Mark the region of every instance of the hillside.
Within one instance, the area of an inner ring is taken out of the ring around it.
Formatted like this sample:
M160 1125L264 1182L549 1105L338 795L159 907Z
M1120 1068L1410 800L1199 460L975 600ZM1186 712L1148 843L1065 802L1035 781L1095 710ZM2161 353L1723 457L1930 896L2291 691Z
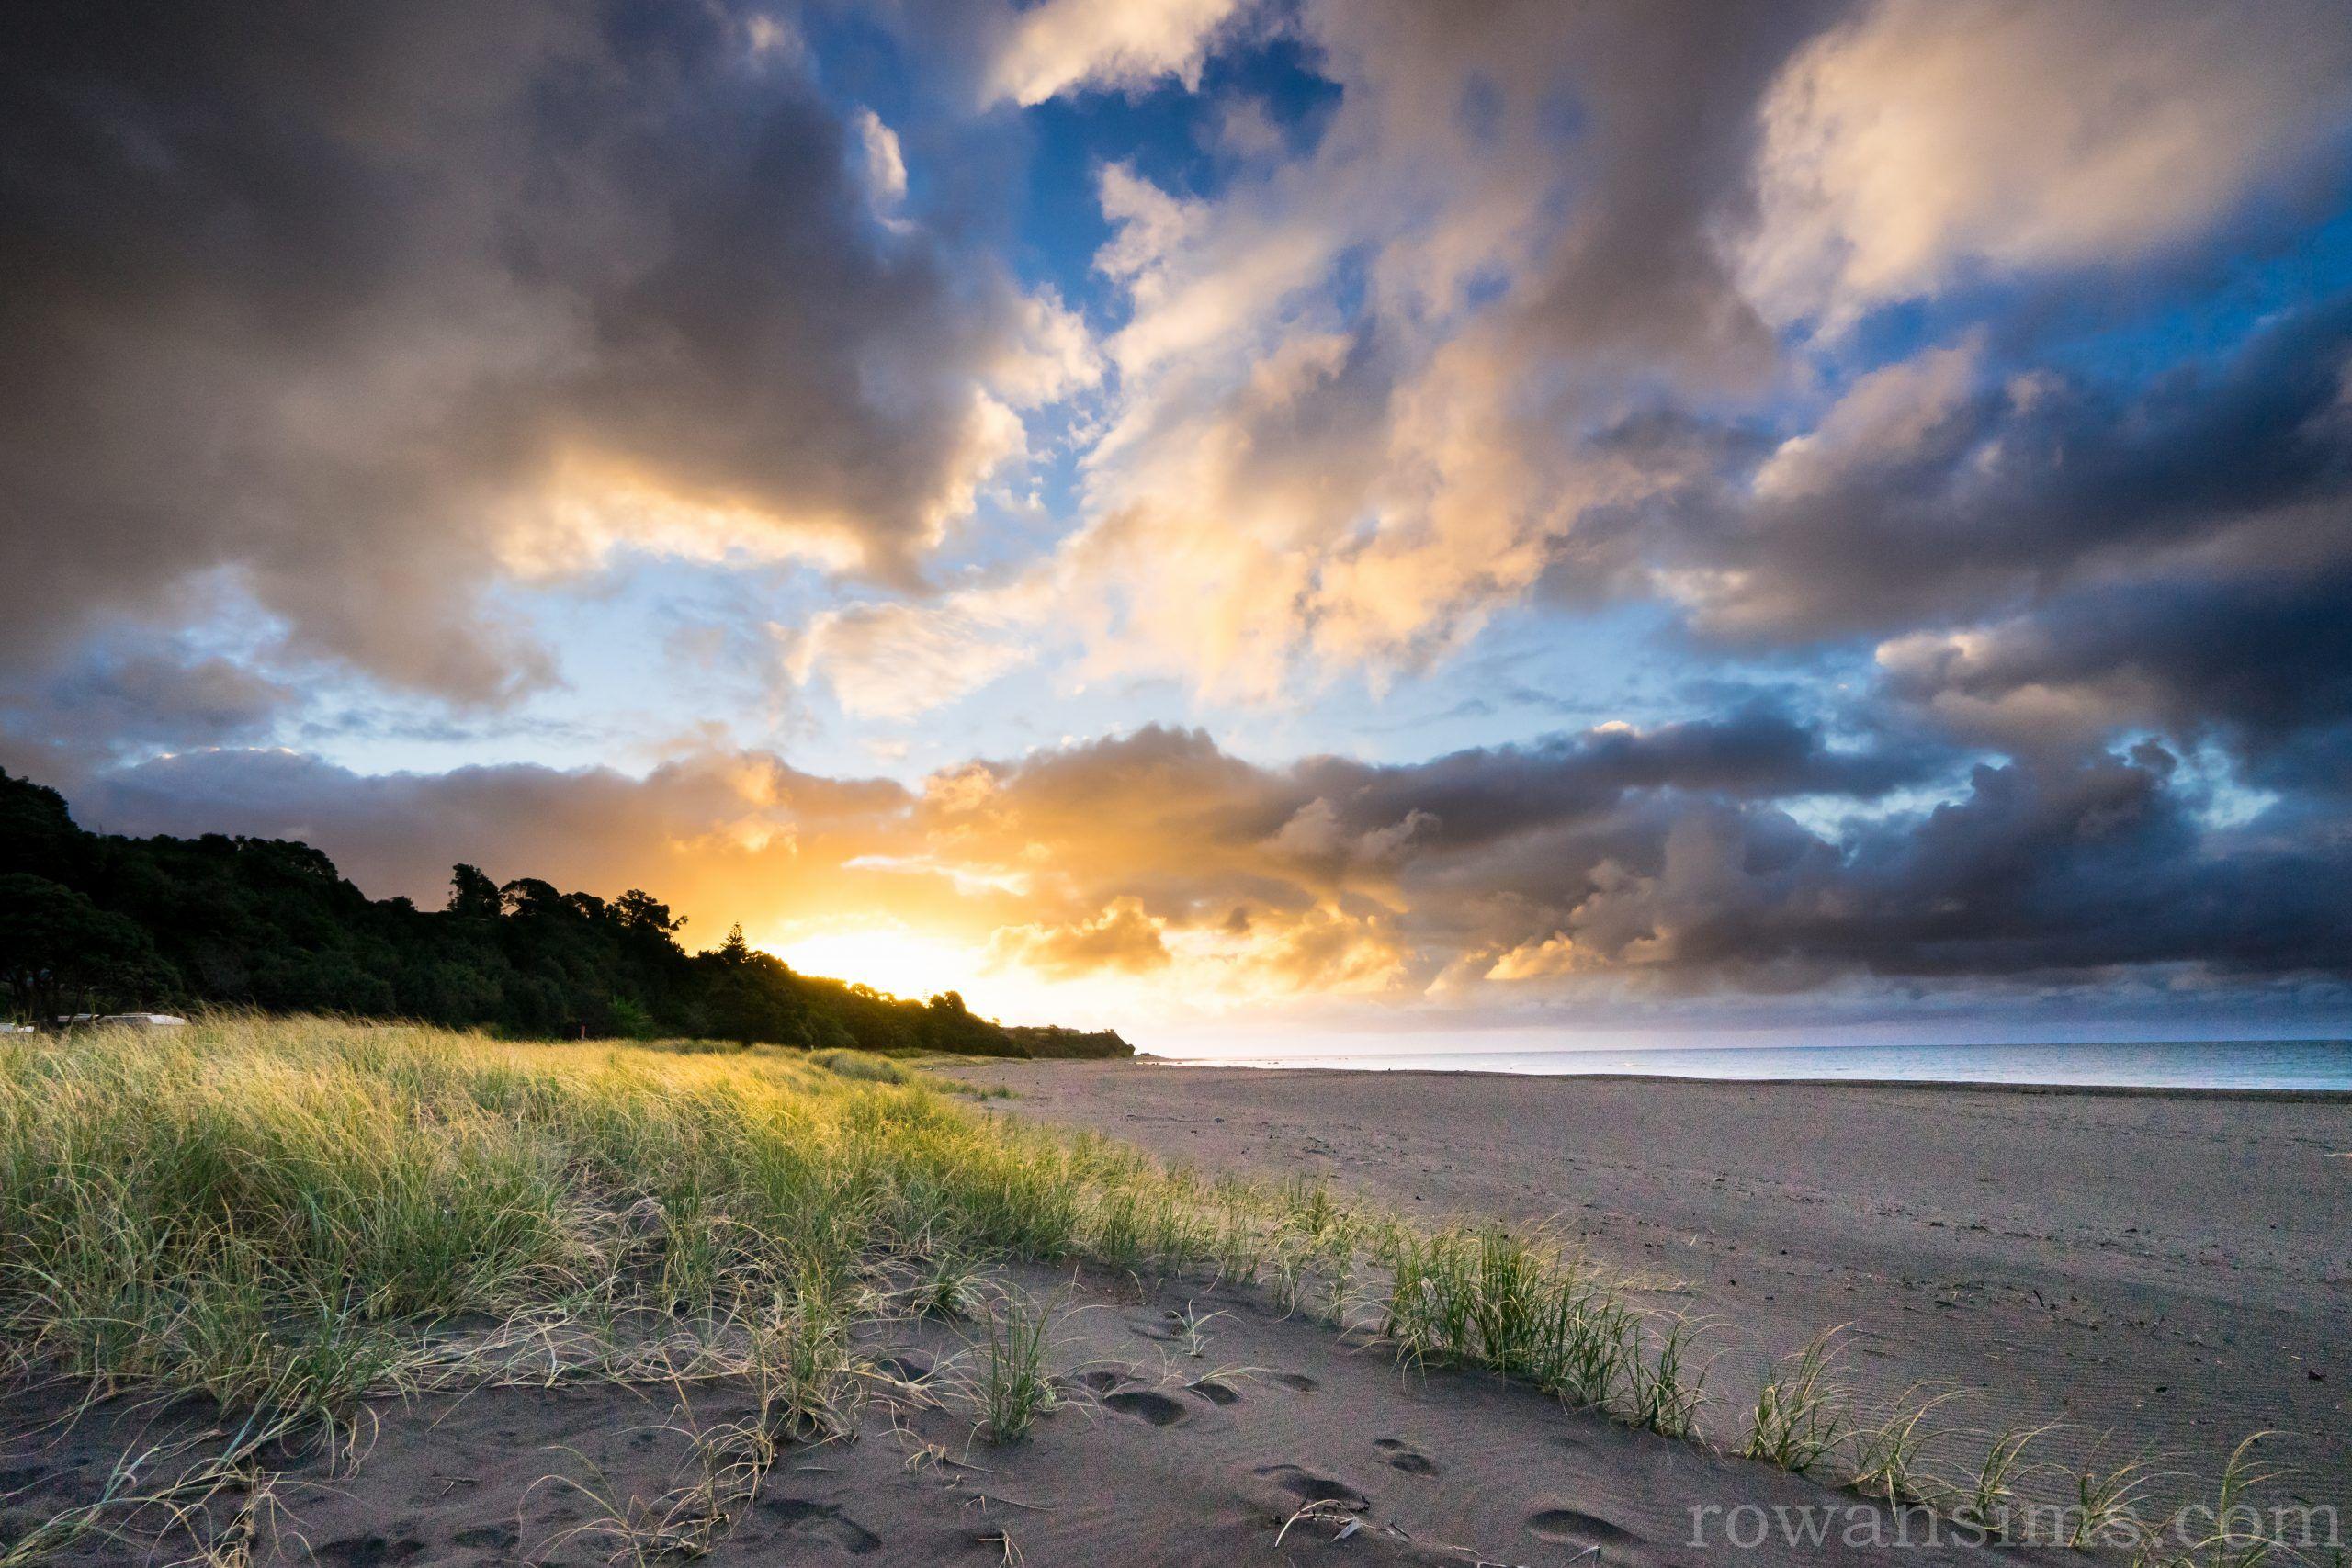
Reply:
M106 836L78 827L58 792L0 771L0 963L18 1017L206 1002L409 1019L526 1038L687 1036L793 1045L939 1050L1002 1056L1131 1055L1115 1032L1003 1027L972 1013L952 989L920 1001L795 972L775 956L749 948L737 929L715 950L689 954L677 939L685 922L652 895L632 888L612 901L526 876L498 885L473 865L455 865L446 908L424 910L406 898L371 899L341 875L328 855L304 843L209 834L194 839Z

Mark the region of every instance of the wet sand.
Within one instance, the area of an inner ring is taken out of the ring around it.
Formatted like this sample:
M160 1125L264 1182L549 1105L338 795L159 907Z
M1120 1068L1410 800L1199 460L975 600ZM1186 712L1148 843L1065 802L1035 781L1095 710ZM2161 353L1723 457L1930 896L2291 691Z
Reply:
M2279 1430L2267 1451L2301 1471L2302 1495L2345 1506L2352 1492L2352 1096L1546 1078L1491 1074L1363 1073L1023 1062L960 1069L963 1077L1015 1089L1000 1112L1099 1130L1205 1168L1308 1173L1400 1209L1552 1223L1602 1263L1678 1282L1659 1302L1713 1320L1722 1353L1710 1382L1720 1409L1752 1399L1758 1366L1835 1325L1852 1324L1848 1381L1874 1399L1929 1382L1971 1390L1953 1419L1978 1429L2064 1421L2053 1456L2111 1430L2105 1450L2125 1458L2143 1450L2211 1475L2246 1434Z

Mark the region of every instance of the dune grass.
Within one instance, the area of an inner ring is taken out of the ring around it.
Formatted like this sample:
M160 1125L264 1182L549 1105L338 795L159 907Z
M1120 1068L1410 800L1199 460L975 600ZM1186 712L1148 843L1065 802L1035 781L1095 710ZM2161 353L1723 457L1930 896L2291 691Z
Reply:
M985 1436L994 1444L1021 1442L1042 1416L1056 1408L1060 1399L1052 1381L1048 1361L1052 1312L1048 1305L1031 1305L1010 1294L990 1312L971 1382Z
M881 1083L904 1084L912 1080L909 1071L887 1056L854 1048L829 1048L813 1053L809 1059L813 1065L844 1077Z
M1815 1338L1797 1355L1779 1362L1762 1378L1742 1454L1801 1474L1811 1474L1838 1449L1846 1434L1845 1392L1830 1373L1840 1329L1833 1329Z
M463 1320L557 1322L609 1343L636 1317L744 1325L774 1303L938 1254L1063 1258L1083 1248L1103 1192L1151 1185L1164 1208L1174 1196L1126 1150L1033 1135L960 1112L937 1094L887 1078L882 1059L674 1055L627 1048L509 1045L428 1031L226 1018L164 1037L102 1032L6 1043L0 1063L0 1340L22 1368L75 1374L105 1388L153 1386L334 1416L363 1395L445 1381L452 1367L443 1325Z
M776 1444L848 1432L873 1373L852 1351L853 1323L889 1315L974 1314L995 1263L1081 1261L1141 1282L1191 1274L1264 1286L1280 1307L1384 1338L1408 1361L1490 1369L1618 1419L1690 1438L1705 1397L1698 1325L1644 1308L1552 1237L1486 1225L1431 1229L1340 1201L1323 1186L1204 1178L1094 1134L1064 1135L969 1110L888 1059L854 1052L706 1054L606 1044L516 1045L445 1031L227 1015L168 1034L107 1031L0 1042L0 1356L12 1381L64 1376L96 1396L206 1394L273 1442L299 1434L358 1453L368 1399L513 1382L748 1381L760 1395L754 1422L695 1435L700 1472L649 1516L613 1511L629 1542L697 1547L774 1461ZM1774 1375L1758 1404L1747 1452L1792 1470L1815 1471L1841 1442L1852 1450L1849 1484L1902 1505L1929 1495L1919 1414L1865 1429L1845 1423L1825 1343ZM965 1393L981 1434L1015 1441L1053 1403L1046 1314L1004 1294L988 1307ZM2002 1450L1946 1503L1988 1512L2007 1500L2021 1472L2022 1443ZM2142 1477L2136 1469L2081 1480L2103 1516L2128 1516ZM96 1529L100 1506L56 1529ZM0 1563L34 1560L0 1543Z

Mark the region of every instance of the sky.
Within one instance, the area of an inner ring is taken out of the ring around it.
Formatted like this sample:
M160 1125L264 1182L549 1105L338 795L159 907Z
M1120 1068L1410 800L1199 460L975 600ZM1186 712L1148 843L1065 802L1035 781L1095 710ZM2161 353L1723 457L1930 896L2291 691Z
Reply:
M2352 1021L2352 10L2336 0L1812 0L1426 5L1392 0L404 1L13 8L0 53L0 765L54 785L99 829L302 838L372 895L439 905L456 861L610 896L635 885L810 970L1182 1050L1280 1035L1440 1041L2300 1036Z

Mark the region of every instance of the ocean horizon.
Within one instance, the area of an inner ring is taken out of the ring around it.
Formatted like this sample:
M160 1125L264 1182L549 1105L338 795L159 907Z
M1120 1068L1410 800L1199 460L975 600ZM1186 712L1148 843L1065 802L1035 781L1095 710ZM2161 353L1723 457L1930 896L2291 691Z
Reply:
M1499 1072L1536 1076L1646 1076L1734 1081L1855 1080L2023 1086L2352 1091L2352 1039L2031 1043L1924 1043L1522 1049L1504 1051L1312 1051L1226 1055L1139 1053L1170 1065L1362 1071Z

